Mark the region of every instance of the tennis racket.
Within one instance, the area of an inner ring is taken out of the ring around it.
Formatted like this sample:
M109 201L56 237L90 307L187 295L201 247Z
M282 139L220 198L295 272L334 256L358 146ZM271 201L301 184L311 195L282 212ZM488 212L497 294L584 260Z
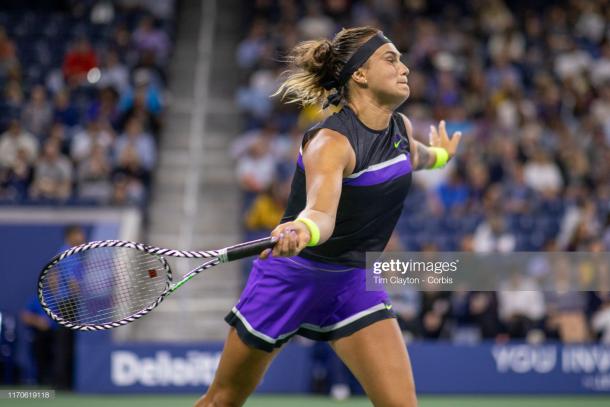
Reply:
M216 265L255 255L275 245L277 239L269 237L211 251L183 251L156 247L134 242L115 240L95 241L73 247L55 256L41 271L38 282L38 297L44 311L54 320L63 326L75 330L93 331L109 329L125 325L142 317L154 309L169 295L199 273ZM173 283L172 272L166 258L167 256L194 259L206 259L206 261L186 274L180 281Z

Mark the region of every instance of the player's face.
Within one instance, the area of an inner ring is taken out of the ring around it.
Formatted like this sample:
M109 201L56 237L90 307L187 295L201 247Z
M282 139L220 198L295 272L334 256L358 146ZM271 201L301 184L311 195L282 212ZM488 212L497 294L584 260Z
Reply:
M409 70L405 64L401 62L400 57L401 55L393 43L387 43L377 49L364 66L367 87L376 94L379 99L385 103L396 105L400 105L408 98L410 91L407 78Z

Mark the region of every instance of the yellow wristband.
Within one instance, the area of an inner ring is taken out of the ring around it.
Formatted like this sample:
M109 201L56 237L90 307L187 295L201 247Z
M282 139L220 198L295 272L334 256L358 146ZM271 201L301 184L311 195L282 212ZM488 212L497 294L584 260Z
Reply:
M308 247L315 246L317 245L320 239L320 232L318 227L316 223L309 219L308 218L300 217L295 220L295 221L299 221L303 223L306 226L310 233L310 239L307 245Z
M448 152L444 148L438 147L430 147L430 150L434 151L436 156L436 160L432 168L434 169L443 167L447 162L449 158L449 156Z

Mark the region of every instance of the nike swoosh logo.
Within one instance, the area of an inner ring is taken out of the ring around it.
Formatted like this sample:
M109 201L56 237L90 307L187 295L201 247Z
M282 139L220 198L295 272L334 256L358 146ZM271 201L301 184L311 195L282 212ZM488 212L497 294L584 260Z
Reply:
M395 149L396 147L397 149L400 144L402 140L400 140L396 142L395 141L394 145Z

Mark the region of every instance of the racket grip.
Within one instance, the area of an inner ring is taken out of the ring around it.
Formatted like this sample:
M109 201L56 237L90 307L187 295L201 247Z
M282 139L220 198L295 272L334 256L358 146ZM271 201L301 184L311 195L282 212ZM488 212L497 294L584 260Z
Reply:
M243 243L233 246L226 248L226 261L231 261L240 259L260 254L264 250L274 247L278 239L272 237L268 237Z

